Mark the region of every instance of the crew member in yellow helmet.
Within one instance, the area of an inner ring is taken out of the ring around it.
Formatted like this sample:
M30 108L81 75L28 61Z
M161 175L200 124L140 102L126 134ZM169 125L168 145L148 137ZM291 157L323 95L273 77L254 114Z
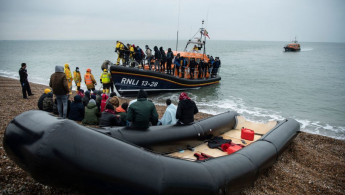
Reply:
M69 95L72 95L72 83L73 79L70 69L69 64L65 64L64 72L65 72L66 77L68 85L69 91Z
M79 67L76 67L76 69L73 73L74 80L77 87L78 92L80 89L81 82L82 80L81 75L79 71Z
M119 65L120 63L120 59L122 62L123 65L124 63L124 51L125 53L124 44L122 42L118 41L116 42L115 53L116 51L118 55L117 62L116 64Z
M84 76L84 81L87 87L88 91L95 91L95 85L97 85L96 81L95 81L94 77L91 72L91 69L88 68L86 74Z
M112 83L111 82L111 74L106 70L108 69L104 69L102 74L101 75L100 80L103 85L103 93L109 94L109 88L110 88Z

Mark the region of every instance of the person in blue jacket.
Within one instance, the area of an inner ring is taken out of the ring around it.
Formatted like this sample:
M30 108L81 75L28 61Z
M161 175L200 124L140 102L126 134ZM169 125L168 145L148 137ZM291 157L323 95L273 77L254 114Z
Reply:
M219 57L216 57L214 62L213 65L212 73L212 77L216 77L216 76L218 72L218 70L221 64L221 60L220 62Z
M175 58L174 62L174 66L173 75L175 71L176 68L178 78L179 76L179 70L181 66L181 62L180 55L179 52Z
M167 60L167 74L171 75L172 74L171 69L172 59L173 61L174 55L171 49L172 48L168 48L168 51L166 56Z
M186 68L188 63L187 62L186 58L182 57L181 58L181 64L182 62L181 67L181 78L184 78L185 74L185 68Z

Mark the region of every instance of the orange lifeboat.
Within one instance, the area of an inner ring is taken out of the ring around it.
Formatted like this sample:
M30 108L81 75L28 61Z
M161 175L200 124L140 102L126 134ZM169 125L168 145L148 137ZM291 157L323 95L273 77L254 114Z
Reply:
M285 52L292 51L299 51L301 50L300 45L296 39L295 37L295 40L291 43L288 44L284 47L285 51Z

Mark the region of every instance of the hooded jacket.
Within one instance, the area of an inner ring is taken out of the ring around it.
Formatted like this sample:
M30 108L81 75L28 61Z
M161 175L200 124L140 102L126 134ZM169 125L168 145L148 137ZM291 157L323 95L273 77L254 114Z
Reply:
M43 110L43 101L45 98L46 96L47 98L47 94L45 93L43 93L40 97L38 101L37 107L38 105L39 110Z
M173 104L172 103L168 106L167 106L166 110L163 116L160 121L162 124L163 125L172 125L176 124L177 121L176 117L176 113L177 107Z
M82 121L83 124L94 125L98 125L98 119L99 113L95 100L91 99L85 109L85 113L84 118Z
M127 114L126 110L121 107L123 106L120 106L116 108L115 113L119 115L120 115L121 123L120 121L120 126L126 126Z
M90 99L91 99L90 92L88 91L86 91L84 97L82 98L82 102L85 108L88 104Z
M106 103L108 99L108 96L105 94L103 94L101 98L100 109L101 107L101 112L103 112L105 110L107 103Z
M149 125L151 121L152 125L156 125L158 121L158 114L156 110L155 105L151 102L147 100L147 95L145 91L141 90L140 90L138 94L138 98L137 101L131 104L128 109L127 118L128 121L132 122L132 123L131 127L141 129L146 129L150 126Z
M73 73L73 77L75 81L76 85L78 82L80 84L82 80L81 75L79 71L74 71Z
M186 125L191 124L193 121L194 123L194 114L198 113L198 109L194 101L193 101L188 97L186 93L182 92L179 98L180 100L177 108L176 115L176 120L177 118L179 122Z
M154 56L156 60L160 60L161 58L161 54L157 46L155 46L154 49L155 53Z
M110 104L109 103L106 107L105 111L103 112L102 113L101 118L100 116L100 121L99 125L100 127L115 126L119 126L120 124L120 118L115 115L114 107Z
M65 95L69 93L68 82L67 84L66 76L64 72L64 68L61 66L56 66L55 69L55 73L52 74L50 78L50 82L49 85L52 89L53 90L53 94L58 95Z
M66 78L69 83L73 81L73 78L68 64L65 64L64 73L65 71Z
M84 105L83 105L81 96L77 95L74 97L74 101L70 104L70 110L68 118L75 121L82 121L84 119L84 115L85 109Z
M49 94L45 94L47 95L44 99L42 104L43 106L42 105L43 110L49 112L53 112L53 104L54 106L53 97L53 93L51 92L47 93Z

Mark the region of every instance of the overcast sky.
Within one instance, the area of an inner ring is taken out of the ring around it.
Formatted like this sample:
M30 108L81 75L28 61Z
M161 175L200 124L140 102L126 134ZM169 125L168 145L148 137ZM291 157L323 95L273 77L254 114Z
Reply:
M175 40L177 30L179 30L179 39L187 39L194 35L201 25L202 18L212 40L251 40L274 41L290 41L296 36L300 42L345 42L345 0L206 0L110 0L0 0L0 40L158 40Z

